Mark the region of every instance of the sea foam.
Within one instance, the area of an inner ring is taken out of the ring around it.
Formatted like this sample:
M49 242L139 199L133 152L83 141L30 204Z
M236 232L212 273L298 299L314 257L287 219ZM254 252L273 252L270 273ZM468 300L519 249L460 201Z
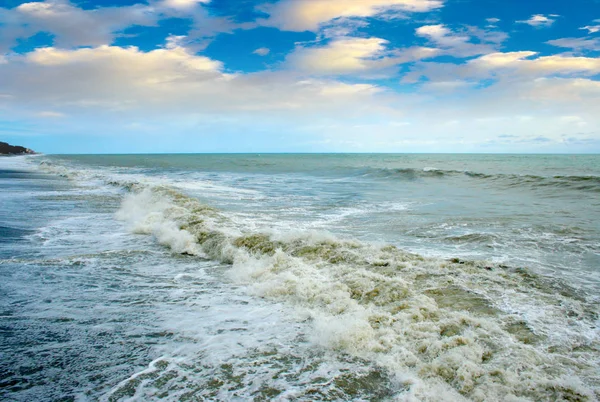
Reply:
M379 245L342 239L327 233L294 231L265 233L248 231L222 213L172 188L158 186L138 189L126 196L117 217L128 222L133 232L152 235L175 252L197 255L231 264L229 278L260 297L285 303L297 309L297 320L308 320L313 326L311 338L315 345L372 362L388 372L399 384L397 398L401 400L595 400L600 396L597 371L600 349L597 326L598 315L597 306L565 285L538 276L524 268L513 268L487 262L436 259L405 252L391 245Z

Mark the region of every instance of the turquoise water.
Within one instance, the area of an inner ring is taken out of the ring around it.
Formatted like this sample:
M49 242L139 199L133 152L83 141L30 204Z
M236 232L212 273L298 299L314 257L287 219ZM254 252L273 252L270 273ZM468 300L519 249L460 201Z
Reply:
M598 296L600 280L600 156L594 155L87 155L5 158L0 161L2 187L0 225L2 358L0 397L18 400L71 398L118 400L252 399L261 400L596 400L600 396Z

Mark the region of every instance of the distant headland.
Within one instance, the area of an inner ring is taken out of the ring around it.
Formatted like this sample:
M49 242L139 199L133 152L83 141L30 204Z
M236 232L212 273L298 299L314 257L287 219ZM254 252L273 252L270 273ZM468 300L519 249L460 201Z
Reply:
M0 155L14 155L31 154L35 154L36 153L32 150L21 146L13 146L9 144L4 142L0 142Z

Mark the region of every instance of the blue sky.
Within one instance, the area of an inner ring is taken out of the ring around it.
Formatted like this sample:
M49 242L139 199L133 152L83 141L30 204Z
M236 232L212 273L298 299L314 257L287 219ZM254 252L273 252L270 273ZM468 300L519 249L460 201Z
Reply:
M36 2L0 0L0 140L24 145L45 153L214 152L552 152L565 153L600 152L600 0L547 1L487 0L94 0L49 0Z

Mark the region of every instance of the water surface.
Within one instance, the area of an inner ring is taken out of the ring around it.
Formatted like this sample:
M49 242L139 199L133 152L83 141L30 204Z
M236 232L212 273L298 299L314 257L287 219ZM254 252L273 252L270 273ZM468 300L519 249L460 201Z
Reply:
M598 296L600 287L600 156L588 155L89 155L0 158L0 276L1 341L0 396L9 400L64 399L95 400L205 400L596 400L600 396Z

